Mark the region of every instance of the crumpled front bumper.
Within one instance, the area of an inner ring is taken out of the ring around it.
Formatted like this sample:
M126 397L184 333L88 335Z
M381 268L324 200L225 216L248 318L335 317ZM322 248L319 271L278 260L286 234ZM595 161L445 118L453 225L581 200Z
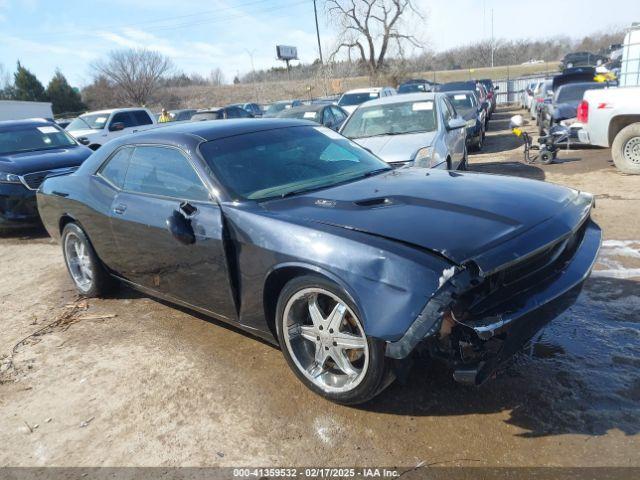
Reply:
M576 300L584 282L589 275L595 263L601 243L602 233L600 229L592 220L588 219L579 245L573 255L551 279L531 287L512 300L481 317L461 322L465 328L473 331L479 342L493 343L491 353L475 363L456 362L454 378L463 383L480 384L513 355L546 324L570 307ZM386 355L392 358L401 359L407 357L418 344L437 335L442 325L442 321L433 322L434 315L441 316L456 300L458 293L457 289L469 281L469 274L464 270L461 275L454 277L450 288L428 302L423 311L401 339L387 344Z

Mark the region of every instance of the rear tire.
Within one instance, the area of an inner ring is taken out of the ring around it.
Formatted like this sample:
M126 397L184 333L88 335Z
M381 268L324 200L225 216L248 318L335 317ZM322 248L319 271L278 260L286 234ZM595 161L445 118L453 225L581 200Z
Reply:
M105 269L94 250L88 238L81 228L76 223L68 223L63 230L61 240L65 264L73 282L80 295L87 297L102 297L112 290L116 282Z
M611 147L613 160L616 167L622 172L628 174L640 174L640 123L634 123L621 130L616 136Z
M392 383L394 378L385 354L385 342L365 335L358 308L340 287L323 277L311 274L295 278L286 284L279 296L276 312L276 328L283 355L289 366L304 385L317 394L333 402L348 405L360 404L371 399ZM354 348L344 348L343 341Z

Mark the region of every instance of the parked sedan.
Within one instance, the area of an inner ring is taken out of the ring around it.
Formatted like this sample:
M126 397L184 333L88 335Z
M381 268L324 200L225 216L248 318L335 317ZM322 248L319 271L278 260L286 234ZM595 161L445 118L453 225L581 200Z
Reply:
M531 119L536 120L536 123L538 123L538 114L544 103L547 103L551 101L553 80L546 80L538 86L534 92L533 99L531 103L530 113Z
M287 109L300 106L302 105L302 101L298 100L287 100L285 101L281 101L275 102L269 105L265 110L263 116L267 118L271 117L275 117L281 112Z
M430 81L422 79L412 79L404 82L398 87L397 92L399 94L416 93L429 92L433 91L436 84Z
M520 106L525 110L529 111L531 108L531 104L533 101L534 92L535 92L542 82L542 81L539 80L528 83L521 93L520 98Z
M540 109L539 116L539 131L540 135L544 135L552 126L559 123L564 120L572 119L576 118L578 105L582 100L585 92L588 90L602 89L607 87L606 83L590 82L570 83L560 86L555 93L550 103L543 103Z
M253 118L251 114L242 108L234 106L230 106L226 107L215 107L210 109L197 111L191 118L192 122L198 121L215 120L221 120L237 118Z
M482 150L485 137L485 117L486 113L480 104L475 92L473 91L455 91L445 93L458 113L466 122L466 138L467 146L478 151Z
M285 110L276 116L279 118L292 118L303 119L313 121L318 123L333 130L339 130L349 114L339 106L330 104L311 104Z
M490 112L492 115L496 108L497 102L497 91L499 87L494 85L493 81L490 79L482 79L477 81L484 86L487 93L487 100L490 104Z
M396 168L410 164L427 168L466 169L467 156L465 130L466 121L457 114L446 94L424 93L393 96L368 102L358 107L341 128L341 133L369 150Z
M73 175L47 179L38 194L39 210L50 234L61 241L66 266L79 293L85 296L103 296L116 278L141 291L214 317L278 344L295 375L313 391L333 401L348 404L362 403L380 393L408 363L414 353L425 351L449 365L456 381L476 385L486 380L548 321L573 303L596 258L602 233L590 217L593 196L549 183L504 176L458 173L412 168L394 170L366 150L330 130L311 122L278 119L185 123L116 139L97 152ZM251 366L240 357L227 373L232 377ZM279 372L263 371L277 380Z
M55 123L43 120L0 121L0 229L39 225L40 221L36 205L36 190L47 175L60 175L72 172L92 153L90 149L80 144Z
M240 103L236 104L229 105L231 106L242 108L251 114L254 118L259 118L263 116L263 111L261 107L256 103Z

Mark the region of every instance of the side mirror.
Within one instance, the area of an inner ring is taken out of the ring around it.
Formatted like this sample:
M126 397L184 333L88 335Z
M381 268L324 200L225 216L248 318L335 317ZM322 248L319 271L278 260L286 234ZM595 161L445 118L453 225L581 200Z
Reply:
M174 238L181 244L188 245L194 244L196 239L194 231L191 225L191 220L185 217L183 214L176 210L172 214L166 221L167 227Z
M450 130L454 130L458 129L463 128L466 126L466 122L463 118L459 117L456 117L451 119L448 123L447 128Z
M90 140L88 138L84 137L80 137L76 140L81 144L87 146L90 144Z
M498 91L499 90L499 86L495 85L494 88L495 91Z
M522 115L516 115L510 118L510 129L518 128L522 127L524 123L524 119Z
M125 126L125 124L121 122L114 122L116 123L112 123L109 127L109 131L120 131L124 130Z

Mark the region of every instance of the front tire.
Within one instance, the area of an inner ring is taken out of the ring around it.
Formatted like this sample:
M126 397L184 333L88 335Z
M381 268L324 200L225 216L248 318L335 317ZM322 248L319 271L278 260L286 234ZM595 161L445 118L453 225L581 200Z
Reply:
M616 136L611 147L613 160L616 167L622 172L628 174L640 174L640 123L636 123L628 126L621 130Z
M64 228L62 234L62 246L65 262L67 269L76 288L81 295L87 297L99 297L103 296L113 289L115 281L108 273L100 261L84 231L76 223L69 223Z
M389 385L393 379L384 353L385 345L383 341L366 336L357 307L341 288L324 278L316 275L304 275L288 282L283 289L278 300L276 315L277 334L285 359L298 378L312 391L334 402L349 405L359 404L368 401Z

